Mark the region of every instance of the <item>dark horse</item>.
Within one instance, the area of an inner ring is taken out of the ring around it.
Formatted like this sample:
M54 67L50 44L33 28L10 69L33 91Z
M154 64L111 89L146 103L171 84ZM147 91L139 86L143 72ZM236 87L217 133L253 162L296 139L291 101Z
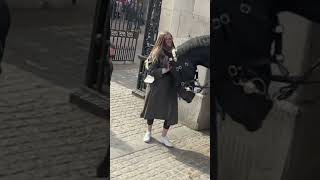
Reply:
M7 37L9 29L10 23L10 15L8 6L6 1L4 0L0 0L0 63L1 63L4 52L5 44ZM1 65L0 67L0 74L1 72Z
M284 71L280 76L273 75L271 71L271 64L274 63L278 65L280 69L287 69L280 63L283 61L282 50L282 27L279 23L278 14L285 11L291 12L306 18L314 22L320 22L320 6L313 1L305 0L240 0L213 0L211 27L211 31L213 34L213 46L211 53L212 66L208 66L210 58L204 58L203 61L208 61L205 66L210 68L212 72L214 85L211 85L215 101L211 103L215 109L211 121L211 128L210 137L213 148L212 152L214 161L211 165L214 180L217 175L217 128L216 119L218 106L235 121L241 124L249 131L255 131L262 127L262 122L270 111L273 106L273 99L269 97L268 89L271 81L276 81L285 82L290 85L280 91L281 95L277 99L286 99L306 78L307 74L319 66L319 63L311 68L306 74L300 76L294 77L288 75L288 71ZM187 82L193 82L193 77L195 68L199 63L199 58L204 55L197 51L201 48L201 43L196 45L186 42L178 53L177 63L173 63L174 68L181 69L185 63L189 66L191 61L192 67L184 73L177 71L172 71L177 81L177 86L188 88ZM190 54L199 55L198 59ZM183 75L189 78L182 78ZM193 99L188 97L188 101Z
M202 88L197 80L197 66L200 65L210 69L210 35L205 35L203 36L195 37L185 42L176 48L173 52L173 54L175 57L173 61L171 61L172 68L171 72L175 79L178 90L179 96L189 103L192 101L196 92L196 88Z
M287 11L295 13L315 22L320 22L320 16L317 6L308 1L292 1L246 0L239 2L232 0L218 0L214 2L212 26L213 36L212 62L214 89L214 94L218 103L222 110L234 120L242 124L250 131L254 131L258 129L262 126L262 122L270 111L273 105L273 99L269 96L268 89L271 81L280 81L292 84L285 89L281 89L281 95L277 99L284 99L290 96L297 87L298 82L302 83L303 76L297 77L291 77L286 74L278 76L271 74L271 64L274 63L279 65L282 60L282 27L279 23L278 16L280 12ZM196 66L200 65L210 68L210 36L200 36L189 40L177 47L177 61L172 63L173 67L172 73L176 80L180 96L188 102L192 101L195 92L193 90L196 86Z
M279 24L278 13L285 11L294 13L315 22L320 22L319 6L309 1L294 0L290 1L280 0L244 0L240 1L228 0L215 0L213 8L212 30L214 38L212 52L214 72L213 70L214 94L219 105L223 110L227 114L234 120L245 126L248 131L255 131L262 127L262 122L266 117L273 106L274 99L269 94L268 89L271 81L282 81L291 84L280 92L281 96L276 98L280 100L288 97L306 77L300 76L296 78L290 77L288 71L282 71L283 73L278 76L273 75L271 71L271 63L279 64L279 69L283 69L282 60L283 62L282 47L282 35L283 27Z

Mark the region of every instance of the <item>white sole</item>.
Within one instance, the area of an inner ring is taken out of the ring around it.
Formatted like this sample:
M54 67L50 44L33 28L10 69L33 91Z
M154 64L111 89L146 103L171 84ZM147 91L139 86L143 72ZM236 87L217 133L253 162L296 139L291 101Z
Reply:
M160 141L160 143L167 147L171 147L169 148L175 147L172 145L173 146L168 146L163 142Z

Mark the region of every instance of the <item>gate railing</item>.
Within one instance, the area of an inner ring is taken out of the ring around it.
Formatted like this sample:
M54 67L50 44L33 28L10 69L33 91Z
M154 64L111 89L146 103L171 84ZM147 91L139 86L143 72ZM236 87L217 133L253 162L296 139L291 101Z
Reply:
M143 23L143 3L133 0L129 2L131 3L124 4L119 0L111 0L111 19L110 23L111 33L110 41L114 44L116 49L115 54L113 61L134 61L136 49L138 41L140 31L141 31L140 27Z
M158 33L160 19L161 11L162 0L150 0L149 4L148 11L146 26L143 43L142 55L139 55L140 63L138 76L137 83L137 88L133 93L141 97L145 96L144 95L145 90L146 86L144 82L144 77L145 79L146 75L144 64L144 61L150 53L156 40Z

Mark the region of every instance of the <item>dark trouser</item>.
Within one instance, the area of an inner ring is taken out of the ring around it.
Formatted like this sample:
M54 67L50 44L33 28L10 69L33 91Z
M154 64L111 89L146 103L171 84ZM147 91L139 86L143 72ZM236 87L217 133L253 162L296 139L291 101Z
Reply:
M164 129L169 129L170 127L170 125L169 125L167 120L165 120L163 126ZM154 119L148 119L147 122L148 125L152 125L154 121Z

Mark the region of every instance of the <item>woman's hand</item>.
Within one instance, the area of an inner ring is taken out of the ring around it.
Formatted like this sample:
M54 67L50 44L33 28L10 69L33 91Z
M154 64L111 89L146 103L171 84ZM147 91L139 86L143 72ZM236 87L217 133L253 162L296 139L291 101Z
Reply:
M172 68L169 64L166 68L162 68L162 74L164 74L170 71Z

